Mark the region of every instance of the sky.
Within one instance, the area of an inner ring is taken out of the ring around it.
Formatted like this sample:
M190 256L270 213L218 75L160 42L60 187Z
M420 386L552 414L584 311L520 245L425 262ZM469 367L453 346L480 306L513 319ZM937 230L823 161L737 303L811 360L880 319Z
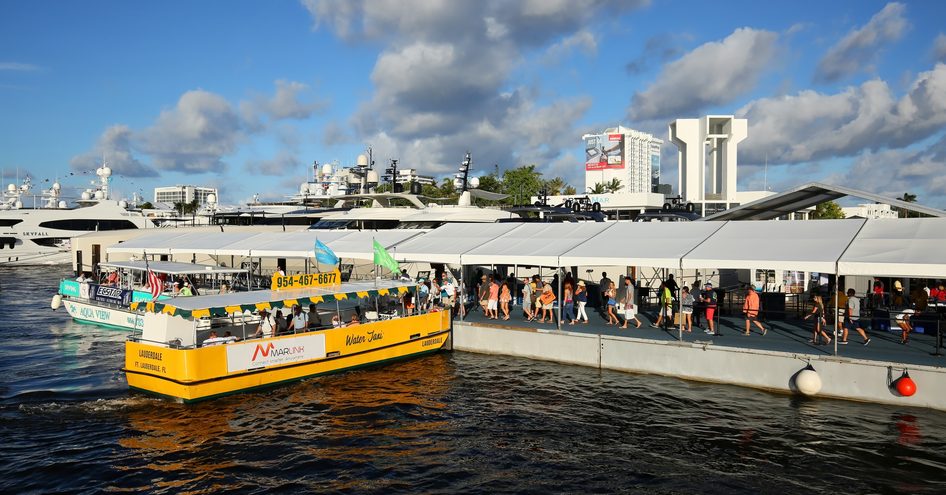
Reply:
M40 186L57 179L71 192L84 188L103 159L114 171L114 189L128 197L135 191L150 200L155 186L186 184L219 187L222 203L237 204L255 195L275 200L293 194L310 174L313 161L350 165L369 145L379 167L394 159L427 175L451 174L468 151L473 153L474 175L535 163L545 177L561 176L581 190L584 184L582 135L620 125L652 133L663 140L662 182L676 185L677 149L667 141L667 124L674 119L726 113L749 119L749 136L738 148L740 190L782 190L811 181L829 182L893 196L913 192L922 204L946 208L946 2L808 1L795 2L647 0L375 0L259 0L31 2L0 1L0 163L6 184L29 173Z

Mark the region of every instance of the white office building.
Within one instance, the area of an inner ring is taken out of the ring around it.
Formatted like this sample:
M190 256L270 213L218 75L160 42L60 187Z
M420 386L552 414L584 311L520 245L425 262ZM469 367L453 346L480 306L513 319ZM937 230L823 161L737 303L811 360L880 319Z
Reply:
M678 182L677 191L684 202L694 204L697 212L704 216L723 211L774 194L767 191L737 191L737 145L748 137L747 120L735 118L731 115L709 115L701 118L677 119L669 124L669 138L678 149Z
M216 188L212 188L187 185L175 185L177 186L160 187L154 188L154 202L172 204L178 202L189 203L196 199L198 200L199 204L204 205L208 203L208 197L212 194L218 203L219 201L219 196Z
M606 130L602 133L582 136L585 144L586 155L585 168L585 191L592 189L599 183L608 184L614 179L620 180L622 186L617 192L622 193L651 193L655 191L660 177L660 148L663 141L649 134L620 126Z
M898 212L893 210L890 205L881 203L870 203L868 204L860 204L856 206L848 207L842 207L841 209L846 218L883 219L898 218Z

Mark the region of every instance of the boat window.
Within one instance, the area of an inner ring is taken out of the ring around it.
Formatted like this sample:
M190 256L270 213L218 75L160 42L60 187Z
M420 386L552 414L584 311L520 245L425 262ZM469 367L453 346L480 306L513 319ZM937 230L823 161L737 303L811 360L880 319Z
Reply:
M130 221L125 219L66 219L62 220L56 220L39 223L39 227L54 229L81 231L99 231L129 229L137 229L136 225Z
M20 219L0 219L0 227L10 227L20 223L24 220Z
M0 237L0 249L5 249L8 245L10 249L13 249L16 243L16 237Z

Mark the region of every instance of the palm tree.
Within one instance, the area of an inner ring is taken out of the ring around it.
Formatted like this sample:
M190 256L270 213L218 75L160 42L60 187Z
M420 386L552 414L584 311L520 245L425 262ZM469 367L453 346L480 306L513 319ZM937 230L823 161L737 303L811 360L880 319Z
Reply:
M615 193L624 187L623 186L621 180L617 179L618 178L613 178L610 182L605 185L606 188L609 193Z
M596 183L593 188L588 188L588 192L591 194L603 194L607 192L607 186L603 183Z

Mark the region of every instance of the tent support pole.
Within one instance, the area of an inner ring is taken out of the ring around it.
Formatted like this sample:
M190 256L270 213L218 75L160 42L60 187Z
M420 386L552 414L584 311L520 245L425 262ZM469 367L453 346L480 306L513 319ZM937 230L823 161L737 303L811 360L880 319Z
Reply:
M838 352L838 344L840 325L839 308L840 290L841 292L840 279L840 275L836 269L835 293L834 296L835 303L834 308L834 334L833 338L834 346L834 355L837 356Z
M562 311L564 303L564 294L562 288L563 277L561 275L561 262L556 269L556 274L558 277L558 285L557 290L559 295L558 306L558 316L557 327L560 332L562 325Z
M682 287L678 296L678 310L677 314L679 319L678 332L678 341L683 341L682 334L684 323L685 318L682 312ZM686 283L683 279L682 270L681 272L677 272L677 274L681 282ZM674 270L676 273L676 269Z
M464 279L464 268L461 263L459 271L460 273L460 278L457 282L455 290L455 294L460 294L456 298L456 302L459 307L457 308L451 308L451 311L457 311L461 322L465 320L466 313L465 308L465 298L466 296L464 288L465 284L463 283ZM453 277L452 271L447 264L446 269L451 272L449 276Z
M510 307L511 313L517 300L518 286L518 264L514 264L513 273L513 277L514 281L513 287L510 288L511 294L511 309ZM508 277L507 280L508 283Z

